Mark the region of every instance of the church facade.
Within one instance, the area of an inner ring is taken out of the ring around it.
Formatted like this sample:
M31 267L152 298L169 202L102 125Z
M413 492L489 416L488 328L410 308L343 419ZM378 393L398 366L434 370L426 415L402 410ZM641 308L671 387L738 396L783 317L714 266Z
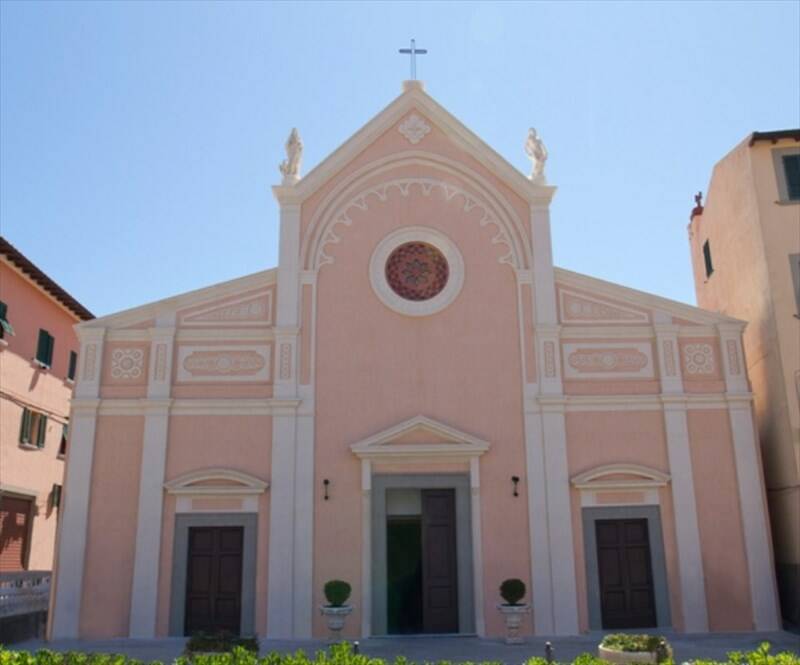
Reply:
M525 581L529 605L522 634L565 635L603 628L668 628L688 632L778 629L770 534L739 320L553 267L548 208L556 190L543 179L544 153L535 133L528 141L535 171L526 178L411 81L394 101L312 171L299 178L300 137L292 133L281 185L272 188L280 209L280 257L276 268L77 325L81 345L51 611L50 637L154 637L217 629L276 638L312 638L326 635L323 586L330 579L346 580L352 587L345 636L421 633L504 634L498 587L508 577Z

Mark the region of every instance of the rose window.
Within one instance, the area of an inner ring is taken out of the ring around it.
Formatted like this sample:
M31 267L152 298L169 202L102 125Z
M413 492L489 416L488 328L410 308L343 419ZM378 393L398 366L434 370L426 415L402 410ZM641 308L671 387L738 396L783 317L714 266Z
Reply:
M412 301L424 301L433 298L443 290L447 283L449 275L449 266L444 256L436 247L424 242L407 242L393 250L386 261L385 270L386 280L393 291L404 299Z

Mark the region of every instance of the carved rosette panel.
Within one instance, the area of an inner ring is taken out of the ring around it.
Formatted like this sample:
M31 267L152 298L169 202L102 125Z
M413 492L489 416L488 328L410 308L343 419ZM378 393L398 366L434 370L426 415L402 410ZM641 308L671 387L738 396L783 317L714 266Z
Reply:
M177 380L183 382L270 382L270 347L266 345L253 346L180 346L178 354Z
M676 367L674 351L674 344L672 340L665 340L663 343L663 354L665 362L665 376L676 376Z
M648 316L642 312L605 302L601 300L563 290L560 290L562 321L573 323L648 323Z
M544 350L544 372L546 377L550 378L554 378L556 375L555 352L555 343L551 341L545 341L543 346Z
M289 380L291 377L292 366L291 359L291 345L287 343L282 343L280 346L279 375L280 380Z
M119 348L113 350L111 356L111 377L115 379L124 380L135 380L140 378L143 373L144 351L140 348Z
M567 363L579 373L631 372L638 372L647 365L648 359L646 355L635 349L579 349L569 354Z
M412 145L416 145L431 131L431 127L427 124L423 118L413 112L399 125L398 130Z
M731 375L739 375L741 371L739 359L739 355L736 341L730 338L726 343L728 358L728 362Z
M564 368L564 377L570 379L592 378L597 379L614 379L623 378L642 379L655 378L651 343L632 341L631 342L609 343L569 342L563 344Z
M87 381L94 381L96 377L96 368L97 344L89 344L86 346L83 370L83 379Z
M684 365L687 374L695 376L700 375L709 375L715 372L714 354L712 346L706 343L694 343L685 345L683 352Z

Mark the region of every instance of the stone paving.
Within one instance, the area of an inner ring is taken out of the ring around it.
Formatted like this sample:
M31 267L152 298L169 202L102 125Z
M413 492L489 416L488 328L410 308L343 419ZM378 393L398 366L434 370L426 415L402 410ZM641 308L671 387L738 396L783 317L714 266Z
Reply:
M516 665L533 656L543 656L547 638L530 638L524 645L506 646L502 641L472 637L414 637L372 638L358 641L360 653L389 660L400 655L417 662L448 660L456 662L473 661L498 661L510 665ZM692 635L664 633L674 648L675 661L679 663L692 659L724 659L727 652L735 650L742 651L753 649L765 640L771 643L773 652L784 651L800 652L800 634L782 631L770 633L747 633ZM61 640L50 642L30 641L12 645L13 649L34 651L40 648L47 648L59 651L78 650L90 652L122 653L145 661L158 660L168 663L181 653L185 642L185 638L168 638L153 640L133 640L127 639L84 641ZM556 661L570 661L582 652L594 652L603 633L591 633L583 636L551 638ZM286 653L302 649L310 654L327 646L323 641L290 641L261 639L261 654L275 651Z

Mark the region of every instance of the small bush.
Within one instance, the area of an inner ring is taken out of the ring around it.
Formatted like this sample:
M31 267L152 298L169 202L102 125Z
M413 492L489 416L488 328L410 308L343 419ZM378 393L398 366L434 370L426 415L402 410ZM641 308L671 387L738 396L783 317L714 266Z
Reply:
M601 645L606 648L618 651L629 652L655 652L659 663L670 660L672 656L672 650L668 643L664 637L644 634L624 634L608 634L602 640Z
M526 587L523 581L515 578L504 580L500 586L500 595L506 602L506 604L514 606L519 605L521 600L524 598L526 591Z
M221 653L232 652L238 648L244 649L245 651L257 654L259 650L259 643L257 638L253 637L241 637L226 631L221 631L214 633L197 632L193 634L187 642L185 648L185 653L188 655L198 652L206 652Z
M350 596L351 592L351 585L345 581L339 580L329 580L324 586L324 594L330 606L335 607L340 607L344 605Z

